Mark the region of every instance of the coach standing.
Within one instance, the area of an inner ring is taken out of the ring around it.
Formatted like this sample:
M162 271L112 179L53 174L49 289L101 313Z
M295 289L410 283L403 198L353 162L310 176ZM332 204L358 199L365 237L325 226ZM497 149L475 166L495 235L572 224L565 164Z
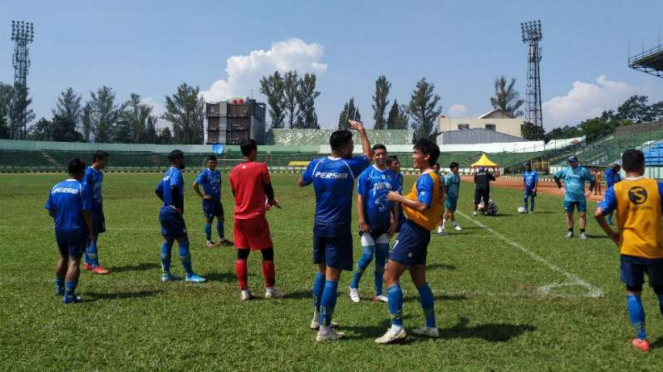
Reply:
M475 189L474 204L474 209L473 216L476 216L477 214L478 205L483 201L484 205L487 206L489 202L490 198L490 182L496 180L493 174L485 169L484 167L480 167L478 172L474 176Z

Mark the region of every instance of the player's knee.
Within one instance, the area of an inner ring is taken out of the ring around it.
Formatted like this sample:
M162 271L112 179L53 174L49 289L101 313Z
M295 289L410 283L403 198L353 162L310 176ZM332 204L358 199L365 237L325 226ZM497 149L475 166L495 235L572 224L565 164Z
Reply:
M247 260L249 256L250 252L250 249L237 249L237 259L240 260Z
M274 259L274 252L273 248L269 247L271 248L263 249L261 250L263 261L273 261Z

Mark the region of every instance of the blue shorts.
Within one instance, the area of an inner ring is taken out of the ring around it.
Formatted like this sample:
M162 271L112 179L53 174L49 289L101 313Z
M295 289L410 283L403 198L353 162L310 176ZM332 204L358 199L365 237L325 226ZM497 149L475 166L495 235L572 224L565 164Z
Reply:
M182 215L173 208L169 207L162 207L159 216L161 227L162 236L167 236L174 239L182 238L187 236L185 222Z
M202 206L203 210L204 217L208 219L212 219L215 217L223 217L224 213L223 207L220 201L216 200L203 200Z
M458 198L454 198L446 197L444 203L445 209L451 212L455 212L457 208L457 204Z
M568 213L573 213L575 208L577 208L578 212L583 213L587 212L586 211L586 200L576 201L571 201L565 200L564 205L564 210Z
M351 231L348 229L347 233L339 234L334 237L324 237L314 235L313 242L313 263L316 264L324 263L328 267L341 270L349 271L353 271L353 241Z
M407 219L402 224L400 233L391 251L389 259L407 266L420 265L426 265L427 250L431 237L431 232L411 221Z
M97 237L100 233L104 233L106 230L105 221L105 217L103 211L101 210L98 211L92 210L92 217L93 235Z
M654 288L659 287L663 287L663 259L654 260L624 255L620 256L621 266L621 280L627 287L641 288L644 282L644 275L647 274L650 287Z
M56 239L61 257L66 258L80 259L85 251L87 244L87 237L85 231L81 230L75 230L73 231L56 231Z

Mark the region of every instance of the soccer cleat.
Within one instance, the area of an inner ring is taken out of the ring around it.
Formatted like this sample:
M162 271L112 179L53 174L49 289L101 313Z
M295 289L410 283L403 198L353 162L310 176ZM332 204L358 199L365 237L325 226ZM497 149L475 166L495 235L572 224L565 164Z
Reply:
M352 302L357 303L361 302L360 301L360 297L356 288L349 288L349 294L352 301Z
M57 296L64 296L65 292L65 289L63 288L59 288L55 290L54 295Z
M65 295L63 298L63 303L66 304L78 303L82 302L82 298L78 296L70 295Z
M338 332L334 329L330 327L328 330L325 330L324 327L321 327L318 332L316 339L317 342L332 341L341 340L344 336L345 338L345 333L341 332Z
M582 240L586 240L589 238L584 234L586 233L581 233L579 236L580 239Z
M382 294L383 295L377 295L373 296L373 302L381 302L388 303L388 297Z
M92 270L93 268L92 264L86 263L83 265L83 269L86 270Z
M200 276L195 274L191 274L193 275L187 275L185 281L186 279L186 282L198 283L202 283L206 282L206 278Z
M477 212L475 210L472 214L473 217L476 217L477 216Z
M310 324L310 329L313 330L319 330L320 326L320 321L319 323L320 315L321 314L314 314L314 316ZM332 321L330 325L330 328L336 329L340 328L339 324L333 321Z
M402 328L396 331L390 328L383 336L375 340L375 343L382 344L389 344L405 339L407 334L406 333L404 329Z
M437 234L440 236L443 236L444 234L443 228L442 226L438 226L437 230Z
M454 229L457 231L462 231L462 229L459 225L455 225Z
M101 266L98 266L92 270L92 273L101 275L105 275L110 273L110 271L106 269Z
M254 299L255 298L249 290L248 289L246 290L242 290L241 293L241 300L244 301L249 301Z
M163 273L161 276L161 281L164 282L174 281L180 279L174 275L170 273Z
M650 346L649 341L645 339L636 338L632 340L632 343L633 347L643 352L649 352L650 350Z
M221 239L218 244L218 245L227 247L231 247L235 245L234 244L233 242L226 239Z
M280 292L277 288L273 287L268 287L267 289L266 287L265 298L266 299L278 299L283 297L283 293Z
M567 238L573 238L574 236L573 232L569 232L571 231L567 232L566 237Z
M213 249L216 245L217 244L212 241L209 241L209 239L206 243L206 247L211 249L212 247Z
M439 332L438 328L434 327L423 327L421 328L415 329L414 328L413 333L417 335L432 338L438 338L439 336Z

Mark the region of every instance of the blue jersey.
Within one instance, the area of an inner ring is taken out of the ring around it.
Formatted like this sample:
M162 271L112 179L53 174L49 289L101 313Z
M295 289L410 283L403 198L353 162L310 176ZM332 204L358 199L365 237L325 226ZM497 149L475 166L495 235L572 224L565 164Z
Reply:
M459 175L453 173L449 173L444 177L445 193L447 198L452 199L458 199L459 195L459 190L461 182L461 179Z
M398 184L395 176L389 169L381 170L374 166L372 166L363 171L360 175L357 184L357 192L364 197L364 215L367 223L371 229L380 229L387 231L390 226L390 219L392 207L392 203L388 200L388 193L391 191L398 191Z
M566 191L564 200L572 202L584 201L586 200L585 193L585 188L586 182L594 183L595 179L586 168L579 166L575 168L575 169L569 166L564 169L557 172L554 176L564 181Z
M404 181L403 180L403 174L399 172L395 175L397 184L398 186L398 190L399 194L402 194Z
M539 180L539 173L533 170L531 171L525 171L523 175L523 178L526 190L532 191L536 186Z
M92 202L92 209L95 211L102 211L103 209L102 185L103 181L103 172L99 170L96 170L91 166L87 168L83 181L84 188L91 194Z
M164 207L172 206L175 207L171 191L171 187L175 187L174 191L178 194L182 203L182 209L184 204L184 182L182 174L180 170L174 167L171 167L166 171L164 176L157 186L157 191L163 195Z
M48 200L45 205L46 209L53 212L56 232L70 232L78 230L86 231L87 229L83 217L83 212L92 209L92 204L91 193L87 191L81 183L74 179L68 179L55 185L51 190Z
M621 176L619 172L615 172L610 168L606 170L605 175L607 186L608 188L621 181Z
M345 231L350 225L354 181L370 163L365 155L348 159L328 157L313 159L302 176L303 182L307 185L313 183L316 197L316 204L314 232L317 236L326 237L336 237L340 233Z
M198 184L203 186L204 194L211 196L213 200L220 200L221 194L221 173L217 170L204 169L198 176L195 181Z

